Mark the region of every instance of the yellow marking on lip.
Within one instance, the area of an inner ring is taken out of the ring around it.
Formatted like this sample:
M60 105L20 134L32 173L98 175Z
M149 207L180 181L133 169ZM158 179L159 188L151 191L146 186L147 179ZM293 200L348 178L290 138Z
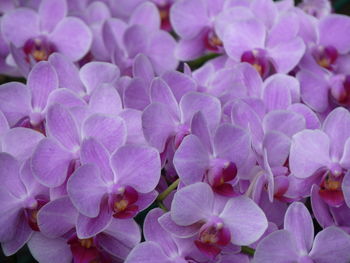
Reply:
M114 206L115 210L119 212L119 211L123 211L127 208L128 204L128 201L124 199L121 200L116 202L115 201Z
M79 240L82 247L89 249L90 248L93 246L93 239L91 238L87 238L89 239L81 239Z

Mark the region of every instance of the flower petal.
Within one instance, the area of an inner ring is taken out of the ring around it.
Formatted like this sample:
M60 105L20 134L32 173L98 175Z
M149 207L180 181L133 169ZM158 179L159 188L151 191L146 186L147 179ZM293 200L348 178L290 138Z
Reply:
M299 257L295 243L295 241L292 236L292 234L285 230L280 230L275 232L274 232L262 240L258 245L255 252L254 258L254 262L259 263L269 263L273 262L275 263L298 262L298 257Z
M175 153L173 163L178 175L185 184L187 185L202 181L204 177L206 171L209 166L209 153L197 136L193 135L187 135L183 140L179 147Z
M30 109L31 108L30 103L31 96L30 91L24 84L16 82L10 82L0 86L0 109L8 120L10 126L14 126L18 121L24 117L29 115Z
M82 215L84 214L79 214L76 226L78 238L83 239L89 238L95 236L108 228L111 223L113 219L111 212L111 209L109 209L107 200L106 200L102 202L101 207L99 213L96 217L92 218Z
M70 247L67 243L67 240L63 238L56 238L54 239L48 238L40 233L34 233L31 239L28 243L29 249L34 258L40 262L45 263L68 263L72 262L72 255Z
M207 220L212 213L213 204L214 200L214 194L212 190L208 184L200 182L198 182L182 188L175 193L173 201L171 205L171 219L177 224L181 226L188 226L193 224L201 220Z
M67 191L72 202L79 212L86 216L93 217L97 217L100 212L100 205L101 201L107 190L106 184L100 176L100 172L95 164L85 164L76 170L72 176L69 179L67 183Z
M285 215L284 224L284 229L288 231L293 234L296 241L296 245L298 249L300 254L307 254L311 249L313 241L314 235L314 228L311 216L309 212L303 203L298 202L294 202L289 206Z
M37 219L39 228L41 233L42 233L47 237L53 238L57 238L65 234L70 230L74 228L78 215L77 211L70 201L68 196L66 196L61 198L54 200L50 202L45 205L39 210Z
M143 146L127 145L120 148L112 155L111 160L111 164L116 174L117 179L120 184L125 186L129 186L133 187L137 191L143 193L147 193L151 191L155 188L159 181L160 177L160 159L159 154L154 148Z
M111 117L99 114L95 114L90 117L84 121L83 126L83 136L86 138L94 138L104 145L109 152L113 152L120 147L125 144L127 136L126 126L123 119L119 117Z
M18 127L19 128L14 128L10 130L4 135L2 143L3 146L2 151L6 152L17 158L19 160L23 160L28 158L32 156L34 150L38 143L44 138L43 134L31 129Z
M330 162L329 153L330 145L330 141L328 137L324 132L317 130L305 130L293 135L289 161L291 172L297 177L302 178L306 178L310 176L320 168L327 166Z
M32 159L32 169L35 176L38 181L46 186L51 187L55 187L61 185L65 180L67 175L68 169L70 163L73 158L72 154L70 153L52 139L46 138L41 140L33 154Z
M79 149L80 144L80 140L76 123L71 113L63 106L59 104L54 104L48 109L47 116L47 128L48 134L56 139L67 149L73 152Z
M26 41L31 38L35 37L39 35L39 18L36 12L28 8L17 8L7 13L3 17L1 22L1 30L2 34L7 41L13 43L17 47L23 47Z
M310 253L311 258L316 262L325 263L330 263L334 262L335 257L339 263L344 263L349 262L350 258L349 250L350 248L350 238L348 234L342 230L336 227L328 227L317 234L314 241L313 247Z
M230 229L231 235L231 242L236 245L248 245L258 240L263 234L268 227L268 223L265 215L263 211L250 199L246 197L241 196L230 199L226 204L220 216L224 220L224 224Z
M32 93L32 106L34 111L43 111L47 103L48 97L50 93L54 90L58 88L59 83L58 82L58 77L54 69L49 62L45 61L41 61L34 66L28 77L28 87Z
M63 19L66 15L67 11L67 5L66 1L56 0L45 0L40 3L40 4L38 12L40 19L41 30L45 32L51 32L55 27L59 21ZM52 10L56 10L53 13Z
M343 154L344 148L345 143L348 138L350 138L350 113L344 107L339 107L335 109L330 113L329 113L323 124L323 130L329 137L331 143L330 146L330 155L332 159L336 160L340 160Z
M104 83L112 83L119 78L120 74L119 68L115 65L110 63L104 62L99 62L96 61L85 64L80 70L79 75L82 82L86 88L88 94L99 87Z
M74 17L66 17L59 22L50 36L51 41L53 42L59 51L71 59L71 60L76 61L80 59L87 53L90 48L92 41L92 34L90 30L86 24L79 19Z

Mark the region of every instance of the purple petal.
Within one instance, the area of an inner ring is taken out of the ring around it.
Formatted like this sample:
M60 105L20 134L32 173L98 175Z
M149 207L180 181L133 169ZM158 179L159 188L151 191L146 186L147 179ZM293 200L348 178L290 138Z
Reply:
M47 128L48 134L56 139L67 149L73 152L79 149L80 144L80 140L78 132L77 126L73 117L69 111L63 106L58 104L56 104L51 106L48 110L47 115Z
M171 24L178 35L186 39L190 39L194 37L200 33L205 27L209 25L209 18L207 13L207 9L204 1L188 0L184 0L178 1L172 7L170 11L170 16Z
M43 61L36 64L30 73L28 77L28 87L32 93L32 106L34 111L39 112L43 110L46 106L49 94L54 90L57 89L59 84L57 75L54 69L49 62Z
M113 219L111 212L111 210L109 209L107 200L102 202L99 214L98 213L97 217L92 218L82 215L84 214L79 214L76 225L77 232L78 238L82 239L92 237L100 233L108 228L111 223Z
M172 263L173 261L168 258L164 253L161 248L158 244L150 241L148 241L140 244L133 249L130 253L125 261L125 263Z
M350 113L345 108L339 107L335 109L328 115L323 124L323 130L329 137L331 142L330 147L330 155L332 159L336 160L340 160L343 154L345 142L350 136Z
M83 126L83 137L87 138L91 137L96 139L100 142L111 152L115 151L118 148L123 145L126 141L127 136L127 132L125 124L123 119L119 117L112 117L96 114L95 114L84 121Z
M206 48L205 46L205 42L202 35L200 33L200 35L190 39L180 39L178 43L177 44L175 51L175 57L180 60L185 61L193 60L201 56L204 52Z
M23 47L26 41L31 38L35 37L39 35L39 19L37 13L33 10L26 8L17 8L12 11L6 13L6 14L2 19L1 27L1 31L3 36L8 42L12 42L16 47Z
M26 86L21 83L14 82L10 82L0 86L0 109L8 120L10 126L14 126L18 121L24 117L29 115L30 109L31 108L30 103L30 97L31 99L30 90Z
M193 117L191 123L191 133L199 138L201 142L206 148L207 151L211 153L213 152L212 145L211 134L208 127L206 119L203 113L201 112L197 112Z
M267 228L268 224L266 217L263 211L250 199L242 196L243 197L236 197L229 200L225 206L220 216L224 221L224 225L230 229L231 235L231 242L236 245L248 245L256 241L260 238Z
M102 85L102 86L94 91L91 96L89 102L90 107L93 111L94 113L98 113L116 115L122 110L122 103L119 94L116 89L108 85Z
M89 63L84 65L80 70L79 75L82 82L86 88L87 89L87 93L89 94L94 90L104 83L112 83L119 78L120 74L119 68L115 65L110 63L104 62L91 62Z
M68 17L63 19L59 22L50 36L51 41L53 42L59 51L74 61L76 61L80 59L87 53L90 48L92 40L92 34L89 28L80 19L73 17Z
M148 57L143 54L140 54L136 56L133 63L133 75L134 77L138 77L145 80L149 84L154 77L155 76L154 73L152 65L148 58Z
M0 153L0 176L2 184L0 189L3 191L10 193L13 197L15 200L16 198L20 199L27 195L27 191L20 178L20 164L14 157L9 154L5 153Z
M264 89L263 95L263 99L265 103L267 111L277 110L282 109L287 109L290 104L291 106L291 94L289 90L285 87L282 88L279 84L281 83L275 83L271 81L267 83Z
M209 129L212 130L217 126L221 118L221 106L220 101L215 97L203 93L191 92L183 96L179 104L180 106L182 123L189 123L194 115L197 111L201 111L206 117L208 124Z
M133 247L140 242L141 238L140 228L134 220L130 219L119 220L117 219L113 219L107 228L101 233L96 237L97 242L103 249L112 255L122 259L125 259L130 252Z
M143 146L127 145L120 148L112 155L111 160L111 164L116 174L118 181L121 185L134 187L136 191L143 193L151 192L155 188L159 181L160 175L160 159L159 154L154 148Z
M264 117L263 122L263 127L265 131L265 132L272 131L277 131L282 133L288 136L289 137L291 137L296 133L305 129L305 121L302 115L295 113L291 111L283 110L278 110L270 112Z
M270 30L267 43L267 46L271 47L274 46L278 45L280 43L286 42L290 41L294 39L298 33L300 27L297 14L296 14L292 12L288 12L284 13L278 17L278 21L276 21ZM258 14L263 14L262 11L257 11L260 13ZM267 1L271 3L273 2Z
M314 235L314 228L311 216L309 212L303 203L298 202L294 202L289 206L287 211L285 215L284 224L284 229L288 231L293 234L296 241L296 245L298 249L300 254L305 254L309 252L312 246Z
M208 184L204 183L198 182L182 188L175 193L173 201L171 207L171 217L173 221L177 224L181 226L188 226L193 224L201 220L205 220L211 215L213 206L214 199L214 195L212 190Z
M161 225L158 222L158 218L160 218L164 213L161 209L157 208L150 211L145 218L143 231L146 241L152 241L157 243L161 246L163 251L168 255L177 252L177 247L172 238L170 233L163 229Z
M15 238L18 223L21 219L23 215L21 207L21 202L12 195L11 191L7 191L6 189L0 188L0 204L1 206L0 211L2 215L0 219L0 241L2 242L9 241ZM0 176L2 180L3 180L3 176ZM0 158L3 156L1 154Z
M327 81L324 79L324 75L319 74L315 74L309 71L300 71L297 75L298 80L300 81L301 87L301 95L304 102L314 110L319 112L323 112L327 109L328 105L328 92L329 90Z
M31 129L24 128L18 127L19 128L14 128L10 130L4 136L2 142L2 147L3 145L2 151L6 152L17 158L19 160L23 160L31 157L35 148L39 142L41 140L45 137L40 133Z
M156 5L151 2L145 2L137 7L132 13L132 14L129 20L129 24L131 25L138 24L136 25L141 25L147 28L150 32L159 30L160 26L160 17L159 12L156 6Z
M130 108L141 110L145 110L143 109L148 105L149 105L150 101L148 89L148 84L142 79L138 78L134 78L127 87L124 92L124 96L123 100L124 100L125 107Z
M179 102L182 97L187 93L191 91L195 91L196 89L196 82L189 76L177 71L170 71L168 72L167 72L162 75L162 79L165 80L171 89L174 95L178 102Z
M276 7L275 3L268 0L253 0L251 4L251 9L254 13L257 19L261 20L265 25L268 28L272 27L277 17L278 13L277 7Z
M165 148L165 145L169 137L175 133L177 124L167 107L168 106L158 103L152 103L145 109L142 115L142 126L145 138L151 146L157 148L159 152L163 152Z
M127 143L143 144L147 143L144 137L144 135L142 125L142 112L137 110L130 109L126 109L120 113L119 116L124 119L127 129Z
M167 71L171 70L175 70L178 64L178 62L174 54L176 43L175 39L170 35L164 31L158 31L157 33L153 34L150 40L148 48L147 53L153 65L155 70L159 75Z
M329 208L329 207L323 200L320 196L319 193L320 188L316 185L313 185L311 191L311 202L313 213L316 219L320 225L324 228L330 226L334 224L333 218L330 213Z
M62 54L58 53L53 53L49 58L49 62L54 68L57 74L59 81L59 86L62 88L66 88L76 92L79 96L84 95L85 93L85 89L79 78L79 71L76 65L67 57Z
M151 83L150 94L151 102L156 102L161 103L167 106L168 109L175 119L177 116L179 116L179 109L178 104L170 88L166 82L160 78L155 78Z
M263 148L266 149L267 156L268 162L271 167L274 167L283 166L287 159L289 154L290 148L291 143L289 138L283 134L276 132L269 132L265 134L265 135L263 143Z
M330 263L334 262L335 257L338 263L343 263L349 262L350 258L349 250L350 248L350 238L348 234L342 230L336 227L329 227L319 232L315 238L312 250L311 249L310 255L314 261L322 263Z
M64 88L61 88L54 90L50 95L48 99L47 104L48 107L54 104L60 104L65 106L69 108L85 106L86 102L81 98L73 91L69 89Z
M63 238L58 238L52 239L46 237L40 233L34 233L28 244L29 249L34 258L40 262L45 263L68 263L72 262L72 255L70 247L67 243L67 240Z
M291 172L297 177L302 178L306 178L310 176L320 168L327 166L330 162L329 154L330 144L329 138L326 134L321 131L317 130L305 130L300 132L293 136L291 148L289 161Z
M319 26L320 36L319 43L324 46L328 46L329 45L335 47L340 53L344 54L350 51L350 44L349 46L350 40L349 36L347 33L350 27L350 21L349 17L343 15L335 14L331 14L320 21Z
M106 183L102 179L100 175L100 171L95 164L85 164L75 171L73 175L69 179L67 185L67 190L70 198L73 204L77 209L81 213L87 216L92 217L97 217L100 212L100 204L105 193L106 193L107 189Z
M184 139L175 153L174 158L174 165L177 172L182 181L187 185L202 181L204 177L206 171L209 166L209 153L197 136L193 135L187 135Z
M262 240L257 247L254 257L254 261L257 263L272 263L270 262L279 263L286 263L286 259L288 259L287 263L288 262L298 262L298 255L296 246L295 241L292 236L292 234L285 230L281 230L274 232Z
M67 10L67 5L66 1L58 0L46 0L42 1L39 7L39 13L40 20L41 30L45 32L51 32L55 27L58 23L61 20L66 16ZM53 13L52 10L56 10Z
M347 172L343 179L341 189L342 187L342 189L344 196L345 201L349 208L350 206L350 173Z
M126 29L126 30L123 37L124 45L127 51L129 57L132 58L136 56L137 54L142 53L146 53L148 41L149 41L149 33L148 33L146 28L140 25L133 25Z
M199 231L201 226L202 226L202 223L198 222L191 225L185 226L180 226L175 223L171 218L171 213L169 212L163 215L164 216L159 217L158 221L161 227L165 229L165 230L178 237L185 238L191 237L195 235Z
M110 167L109 161L110 157L110 155L106 148L101 144L93 138L89 138L84 140L81 147L81 155L80 159L82 164L88 164L86 163L94 164L98 167L100 171L100 175L105 182L108 183L113 182L114 178L113 172Z
M257 20L253 19L247 19L247 20L236 22L229 26L226 32L223 40L225 49L228 55L236 61L240 61L242 54L246 51L250 51L256 48L260 48L264 47L265 37L266 32L265 27L262 23Z
M32 169L35 176L38 181L46 186L51 187L55 187L61 185L65 180L67 175L68 169L70 163L73 158L72 154L63 148L52 139L46 138L41 140L33 154L32 159Z
M293 104L287 109L300 114L304 117L306 124L306 128L309 129L316 129L320 128L320 121L316 114L310 108L304 104L298 103L294 103L296 104Z
M70 230L74 228L77 219L78 213L70 201L68 196L67 196L52 201L48 203L39 210L38 217L38 225L41 233L48 237L52 238L56 238L62 236Z
M226 159L235 163L236 166L242 166L247 159L250 149L250 135L246 132L242 128L228 124L223 124L217 128L216 132L214 136L214 151L216 156Z
M296 38L285 43L282 43L268 50L269 55L272 59L274 65L277 72L282 73L287 73L291 71L299 62L304 54L305 50L305 45L301 38Z
M26 244L29 240L33 232L28 223L26 220L19 220L19 221L16 227L16 232L15 236L12 240L8 241L2 243L2 248L5 255L5 256L9 256L14 254Z

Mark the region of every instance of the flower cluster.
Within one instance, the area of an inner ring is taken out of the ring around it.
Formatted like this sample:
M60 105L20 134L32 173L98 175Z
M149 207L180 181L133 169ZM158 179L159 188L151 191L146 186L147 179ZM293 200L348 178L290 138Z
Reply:
M0 74L23 79L23 82L6 82L0 86L0 243L5 256L13 255L26 244L35 259L41 263L250 263L350 263L350 17L333 13L329 0L305 0L297 6L290 0L139 0L2 0L0 4ZM207 63L184 62L196 59Z

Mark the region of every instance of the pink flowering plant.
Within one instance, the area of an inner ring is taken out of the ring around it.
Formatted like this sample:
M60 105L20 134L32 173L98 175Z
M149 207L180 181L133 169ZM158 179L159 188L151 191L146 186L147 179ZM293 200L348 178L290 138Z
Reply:
M97 0L1 0L0 5L0 224L1 262L69 263L350 263L350 17L335 13L333 7L339 10L339 1L332 6L328 0L305 0L296 5L290 0Z

